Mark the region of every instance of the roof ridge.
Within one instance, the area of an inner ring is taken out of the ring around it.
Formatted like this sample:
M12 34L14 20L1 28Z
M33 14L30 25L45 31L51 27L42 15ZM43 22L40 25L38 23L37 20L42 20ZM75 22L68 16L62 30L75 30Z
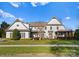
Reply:
M17 18L15 21L16 22L23 22Z

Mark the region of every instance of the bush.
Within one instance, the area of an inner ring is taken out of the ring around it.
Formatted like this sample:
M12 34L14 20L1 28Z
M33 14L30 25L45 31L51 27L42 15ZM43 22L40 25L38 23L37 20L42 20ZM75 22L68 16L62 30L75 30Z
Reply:
M74 35L75 38L78 39L79 39L79 29L76 29Z
M14 29L13 32L13 40L20 40L21 36L20 31L16 29Z

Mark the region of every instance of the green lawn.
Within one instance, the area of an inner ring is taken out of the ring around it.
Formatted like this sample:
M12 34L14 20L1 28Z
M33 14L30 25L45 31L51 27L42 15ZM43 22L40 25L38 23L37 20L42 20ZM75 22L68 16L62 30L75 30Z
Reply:
M54 56L79 56L79 48L75 48L71 47L72 48L66 47L1 47L0 50L0 56L24 56L22 55L29 56L27 55L33 56L31 55L36 56L38 55L39 56L49 56L47 55L51 56L49 55Z
M20 45L27 44L79 44L79 40L56 40L58 39L54 40L27 40L29 39L23 40L25 39L21 40L23 39L19 40L11 40L5 39L5 41L4 42L0 42L0 45L5 45L6 44L11 45L11 44L15 45L15 44L19 45L22 44Z
M36 56L79 56L79 47L46 47L38 46L36 47L0 47L0 56L29 56L27 55L33 56L31 55ZM58 39L54 40L23 40L25 39L21 40L11 40L5 39L5 41L4 42L0 42L0 45L7 45L5 44L11 45L12 44L13 45L18 44L16 45L20 45L27 44L25 45L30 44L79 44L79 40L56 40Z

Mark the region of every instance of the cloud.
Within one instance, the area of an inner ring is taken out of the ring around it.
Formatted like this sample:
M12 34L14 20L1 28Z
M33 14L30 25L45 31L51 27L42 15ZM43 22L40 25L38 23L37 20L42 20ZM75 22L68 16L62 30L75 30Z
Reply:
M33 2L30 4L34 7L38 7L37 6L35 2Z
M42 6L43 6L49 3L50 2L31 2L31 4L33 7ZM25 2L9 2L13 7L17 8L21 7L24 3Z
M31 5L34 6L32 7L43 6L49 3L50 2L31 2Z
M24 18L18 17L16 17L10 13L7 12L1 9L0 10L0 21L5 21L9 23L10 23L16 20L17 18L22 21L24 20Z
M9 13L4 11L1 9L0 10L0 18L11 20L11 19L15 19L16 17L13 15Z
M17 18L22 21L23 21L23 18Z
M64 18L68 20L70 19L72 19L68 16Z
M79 9L79 6L76 7Z
M10 3L13 7L18 8L24 4L23 2L10 2Z

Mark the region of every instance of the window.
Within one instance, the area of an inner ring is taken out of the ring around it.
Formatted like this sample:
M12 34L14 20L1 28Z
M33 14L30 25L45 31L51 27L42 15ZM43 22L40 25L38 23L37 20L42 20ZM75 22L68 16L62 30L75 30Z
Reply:
M10 38L14 37L13 36L12 32L11 34L10 32Z
M45 31L47 28L48 27L45 27Z
M19 26L17 23L17 28Z
M52 30L52 26L51 25L50 30Z
M21 38L25 38L25 33L21 33Z

